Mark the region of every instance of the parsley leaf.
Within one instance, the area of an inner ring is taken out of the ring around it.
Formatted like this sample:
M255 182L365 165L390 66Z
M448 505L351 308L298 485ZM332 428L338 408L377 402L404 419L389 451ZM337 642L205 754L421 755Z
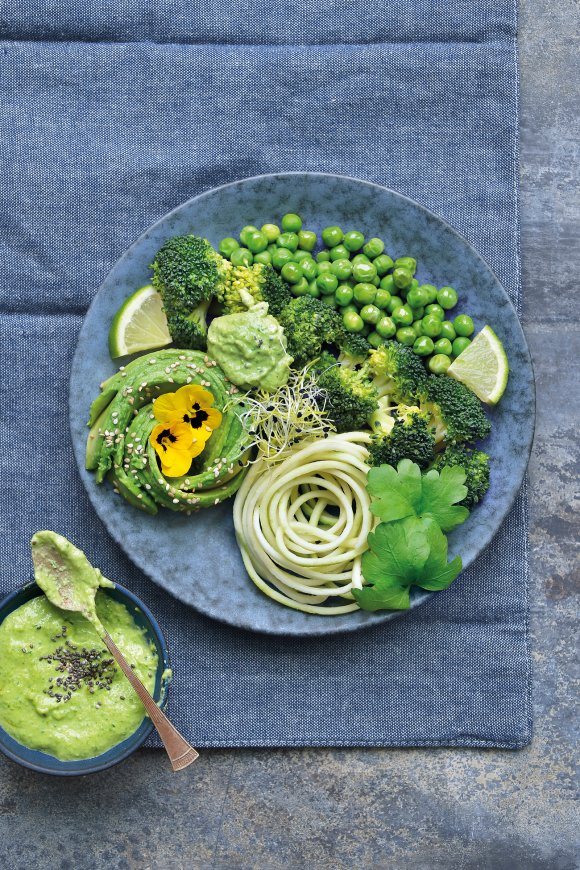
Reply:
M432 470L423 475L416 464L407 459L403 459L398 463L397 470L387 465L371 468L368 475L367 490L376 499L371 506L372 512L384 522L389 523L409 517L431 518L439 525L442 531L447 532L464 522L469 515L469 509L456 504L466 498L465 472L460 466L444 467L440 472Z
M422 493L420 515L431 517L439 526L443 532L448 532L465 521L469 515L469 509L456 504L465 498L467 494L467 488L464 484L466 477L464 469L458 466L445 467L439 472L432 470L422 476Z
M460 556L447 563L447 539L434 520L408 517L397 522L381 523L368 538L369 550L362 556L362 571L367 584L361 589L352 589L355 599L362 609L374 611L381 609L407 609L410 605L409 589L414 584L431 591L447 588L460 572L462 565Z

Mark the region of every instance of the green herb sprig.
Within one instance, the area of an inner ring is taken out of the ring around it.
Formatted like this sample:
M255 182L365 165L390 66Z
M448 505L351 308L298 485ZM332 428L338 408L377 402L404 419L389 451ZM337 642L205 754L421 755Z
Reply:
M462 570L462 561L460 555L447 562L448 543L444 532L452 530L467 519L469 511L458 504L467 494L464 471L461 467L443 468L440 473L434 470L422 474L419 466L404 458L398 464L397 469L385 464L371 469L368 476L367 489L374 500L370 510L382 520L368 538L369 549L362 557L362 572L367 584L361 589L354 589L353 594L361 609L373 611L381 609L408 609L410 605L410 589L414 585L430 591L439 591L448 587Z

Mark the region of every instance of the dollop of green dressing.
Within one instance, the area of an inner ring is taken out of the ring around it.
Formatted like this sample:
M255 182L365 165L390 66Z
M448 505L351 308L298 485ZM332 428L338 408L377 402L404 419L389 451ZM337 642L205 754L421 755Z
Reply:
M18 742L64 760L91 758L101 754L133 734L144 718L145 712L140 700L106 649L93 625L80 613L66 612L54 606L43 595L30 600L10 614L0 625L0 725ZM126 607L100 590L96 595L95 616L112 637L148 690L153 693L158 665L157 653L144 628L139 627Z
M231 382L244 389L258 387L271 393L288 382L292 357L286 353L286 338L280 324L273 316L269 315L267 303L258 303L245 312L230 314L215 318L210 325L208 332L208 354L215 360Z
M95 595L99 587L113 587L114 583L104 578L100 571L91 565L84 553L64 537L54 532L46 530L35 533L31 540L32 554L36 581L47 597L54 605L65 610L78 611L95 626L99 634L103 636L103 627L98 618L95 608Z

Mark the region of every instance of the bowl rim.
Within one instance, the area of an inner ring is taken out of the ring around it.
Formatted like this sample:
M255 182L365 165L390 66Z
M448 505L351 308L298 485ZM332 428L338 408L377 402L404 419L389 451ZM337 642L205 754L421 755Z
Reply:
M56 776L82 776L99 772L114 766L128 757L141 747L154 728L153 722L145 715L140 724L129 737L97 756L69 761L64 761L39 750L32 749L14 738L0 725L0 750L4 755L20 765L38 773ZM151 632L157 640L161 653L158 669L162 668L161 674L171 669L171 662L164 634L155 618L147 606L132 592L120 583L115 582L114 587L129 604L138 607L149 624ZM26 596L22 603L44 594L35 581L31 581L14 590L0 600L0 625L15 608L4 614L3 611L21 597ZM36 753L41 760L37 761L25 758L4 743L4 734L28 751ZM141 734L133 744L128 746L121 752L105 761L97 761L134 736L146 722ZM171 678L160 681L160 697L158 703L162 710L167 704ZM72 766L56 769L42 763L43 757L56 760L59 764ZM89 762L95 762L77 770L73 765L84 764Z

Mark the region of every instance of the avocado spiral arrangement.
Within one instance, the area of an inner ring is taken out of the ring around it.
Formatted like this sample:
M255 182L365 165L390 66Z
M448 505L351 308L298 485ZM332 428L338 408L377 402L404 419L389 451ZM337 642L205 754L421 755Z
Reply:
M128 364L101 385L101 392L91 406L86 456L86 468L94 471L97 484L107 478L130 504L154 515L160 507L187 512L217 504L233 495L241 484L247 470L245 460L250 441L242 420L244 404L230 400L238 391L227 379L215 361L197 350L166 349L142 356ZM212 434L202 454L196 459L189 473L179 478L165 478L159 468L155 451L148 438L156 423L151 404L161 394L175 391L188 384L197 384L208 389L214 397L215 406L222 412L222 423Z

